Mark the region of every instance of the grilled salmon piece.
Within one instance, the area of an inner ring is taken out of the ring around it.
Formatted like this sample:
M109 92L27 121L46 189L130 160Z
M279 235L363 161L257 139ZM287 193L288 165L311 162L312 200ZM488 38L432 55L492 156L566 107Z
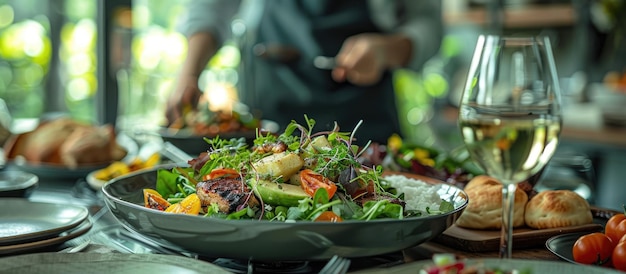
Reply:
M220 212L225 213L230 213L236 211L239 206L245 203L252 208L260 204L248 186L242 182L241 178L235 178L221 177L215 179L199 182L196 186L196 192L201 202L202 207L210 206L213 202L217 204Z

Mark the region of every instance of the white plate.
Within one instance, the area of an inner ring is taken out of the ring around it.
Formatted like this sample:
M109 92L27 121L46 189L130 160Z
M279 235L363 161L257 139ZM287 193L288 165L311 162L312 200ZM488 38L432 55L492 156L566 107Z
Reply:
M489 268L497 268L505 271L514 269L523 271L528 269L532 273L569 274L618 274L622 272L607 268L602 267L574 264L557 261L546 261L534 260L512 259L484 258L486 259L466 259L466 265L483 265ZM428 260L409 263L393 267L385 268L371 269L353 272L354 273L377 273L384 274L407 273L419 273L420 269L424 269L433 265L433 261Z
M108 181L106 181L96 178L95 174L99 171L101 170L99 169L97 170L95 170L87 174L86 179L86 181L91 188L95 190L100 191L101 189Z
M84 234L90 230L92 226L92 222L88 219L85 219L80 225L74 228L61 233L56 237L49 238L42 240L23 243L10 245L6 245L0 246L0 255L9 254L21 253L22 252L40 249L42 248L60 244L75 238Z
M76 274L88 273L145 274L161 273L212 274L231 273L220 267L210 263L195 259L180 256L156 254L92 253L73 253L69 254L51 253L40 253L33 254L14 256L0 260L0 269L9 273L20 273L24 274L37 273L55 273Z
M50 203L34 202L21 198L4 198L0 200L0 233L0 246L27 241L33 241L51 237L69 229L76 227L88 217L88 211L86 207L71 205L59 205Z

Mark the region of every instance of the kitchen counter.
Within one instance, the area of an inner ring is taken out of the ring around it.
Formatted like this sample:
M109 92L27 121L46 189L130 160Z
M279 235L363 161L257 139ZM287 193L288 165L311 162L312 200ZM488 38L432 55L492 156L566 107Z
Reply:
M563 141L584 142L593 145L610 147L620 149L626 149L626 127L611 126L604 123L602 115L602 107L598 105L590 103L583 104L579 103L566 106L563 111L564 120L561 135ZM448 106L442 109L439 114L443 119L437 120L448 124L441 126L450 127L456 127L456 123L458 116L458 109L454 107Z
M563 129L561 135L564 140L583 142L596 145L605 146L611 146L617 148L626 149L626 126L612 126L604 122L601 105L591 103L579 103L564 107L564 118Z

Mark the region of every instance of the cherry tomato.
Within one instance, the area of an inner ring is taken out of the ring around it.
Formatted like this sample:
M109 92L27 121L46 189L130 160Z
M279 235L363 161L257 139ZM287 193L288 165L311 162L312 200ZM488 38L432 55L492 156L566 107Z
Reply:
M605 234L612 240L614 244L617 244L622 237L622 236L626 234L626 214L616 214L611 217L607 222L605 226Z
M236 178L240 177L240 174L236 170L228 168L215 168L217 169L213 169L210 173L203 176L203 180L209 180L218 178L223 177L232 178Z
M605 265L610 262L611 257L613 250L613 244L610 238L603 233L597 232L584 235L577 239L573 247L573 257L575 261L582 264L599 265Z
M144 206L148 208L150 208L162 211L166 210L170 205L170 204L167 200L162 197L160 193L153 189L143 189L144 202Z
M326 189L328 193L329 199L333 197L337 189L336 184L327 178L322 175L315 172L309 169L305 169L300 172L301 185L304 191L311 196L313 196L316 190L321 187Z
M341 222L343 221L342 218L333 212L331 211L324 211L326 212L322 212L314 221L321 222L321 221L330 222Z
M616 270L626 271L626 240L625 240L618 243L613 250L611 261L612 259L613 268L618 269ZM626 239L626 237L621 238Z

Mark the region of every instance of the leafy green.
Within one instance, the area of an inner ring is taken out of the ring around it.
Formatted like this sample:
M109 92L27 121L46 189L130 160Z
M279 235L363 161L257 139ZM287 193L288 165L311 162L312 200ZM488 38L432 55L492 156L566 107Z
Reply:
M170 170L162 169L158 169L157 174L156 191L160 193L163 197L167 197L175 195L178 191L177 183L178 177L181 175L171 172Z
M370 201L366 202L363 206L364 215L359 218L361 220L369 220L386 217L390 218L399 219L403 219L403 208L400 204L393 203L385 199L374 201Z
M237 220L242 218L243 217L249 217L254 215L254 214L253 210L248 207L246 207L238 211L236 211L227 215L226 218L228 220Z
M442 214L454 210L454 204L448 201L442 200L439 206L439 209L437 210L433 210L428 207L426 209L427 213L430 215Z

